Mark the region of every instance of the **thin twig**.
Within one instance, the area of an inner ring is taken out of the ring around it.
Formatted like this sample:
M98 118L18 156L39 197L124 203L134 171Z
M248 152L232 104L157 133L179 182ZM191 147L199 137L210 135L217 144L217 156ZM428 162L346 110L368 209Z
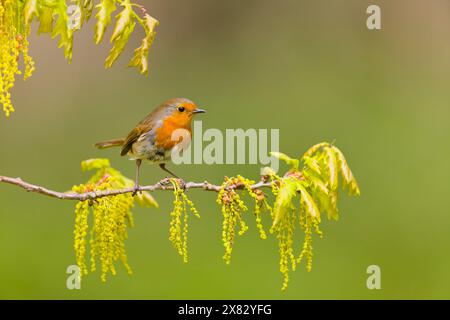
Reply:
M37 193L51 197L64 200L76 200L80 201L93 200L99 198L123 194L132 193L136 191L134 188L128 188L112 190L98 191L94 191L83 193L76 193L71 191L67 192L59 192L26 182L19 178L13 178L4 176L0 176L0 182L18 186L29 192ZM206 181L203 182L187 182L184 186L185 190L192 189L202 189L206 191L220 192L221 186L212 184ZM169 179L164 179L153 185L141 186L136 190L139 191L173 190L173 186L168 183ZM270 187L272 182L259 181L261 182L256 183L251 186L252 190L260 188ZM226 187L228 190L235 189L243 189L244 185L240 183Z

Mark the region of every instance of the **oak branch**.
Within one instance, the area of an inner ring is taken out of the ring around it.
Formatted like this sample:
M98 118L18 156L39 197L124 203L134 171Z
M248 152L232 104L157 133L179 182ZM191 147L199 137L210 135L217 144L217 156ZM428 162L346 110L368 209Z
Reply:
M83 193L76 193L71 191L67 192L59 192L45 188L41 186L32 184L24 181L20 178L13 178L4 176L0 176L0 182L17 186L29 192L37 193L51 197L64 200L75 200L80 201L93 200L104 197L113 196L135 192L135 188L128 188L112 190L98 191L94 191ZM203 182L187 182L183 185L185 190L192 189L202 189L206 191L212 191L219 192L222 186L212 184L206 181ZM140 186L137 191L139 191L173 190L173 187L170 183L169 179L166 178L153 185ZM256 183L251 186L251 190L267 187L271 187L271 182L259 181L261 182ZM235 189L243 189L245 185L238 183L227 187L228 190Z

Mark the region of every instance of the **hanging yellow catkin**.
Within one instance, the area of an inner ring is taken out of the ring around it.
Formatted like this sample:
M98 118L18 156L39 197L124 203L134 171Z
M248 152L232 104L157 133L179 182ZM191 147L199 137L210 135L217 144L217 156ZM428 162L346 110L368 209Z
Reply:
M30 78L34 70L34 62L28 53L28 42L27 37L29 32L29 28L24 28L20 14L19 1L8 0L4 0L0 2L0 102L4 112L7 117L15 110L11 101L11 90L15 83L15 76L22 73L19 68L19 58L22 53L24 68L24 79ZM19 30L26 30L26 32L19 32Z
M100 278L105 283L108 274L116 275L116 262L120 261L128 274L133 273L128 263L125 247L125 241L128 236L128 228L134 225L133 216L131 210L134 206L134 200L139 199L129 194L121 194L115 196L99 198L94 201L81 201L76 205L75 212L74 245L76 260L82 275L88 275L88 270L85 257L89 253L91 273L96 271L98 263L100 267ZM110 167L109 161L102 159L92 159L83 162L81 167L85 170L97 170L93 177L85 184L75 186L71 189L77 193L104 191L129 187L134 183L125 177L118 171ZM86 240L89 235L89 242Z
M170 215L171 218L169 232L169 239L172 244L185 263L188 263L188 234L189 228L188 221L189 213L188 211L198 218L200 218L200 216L192 201L187 196L184 189L179 186L176 179L170 179L171 183L174 189L173 193L174 197L173 205L174 207Z

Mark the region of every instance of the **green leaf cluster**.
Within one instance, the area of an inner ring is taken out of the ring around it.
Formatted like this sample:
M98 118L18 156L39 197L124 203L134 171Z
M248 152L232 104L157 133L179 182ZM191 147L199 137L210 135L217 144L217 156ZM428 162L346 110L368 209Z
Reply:
M72 58L73 40L73 33L81 28L90 19L95 8L96 12L95 17L96 21L94 35L94 40L96 44L101 43L109 25L113 23L113 14L119 7L120 11L115 18L115 23L110 41L113 45L105 62L105 67L110 68L117 60L124 50L135 28L136 24L140 24L145 32L145 35L140 46L136 49L133 57L129 65L134 67L138 67L143 74L148 74L148 53L156 34L156 28L159 22L148 14L144 7L131 2L130 0L101 0L96 4L97 1L91 0L74 0L70 7L65 0L18 0L24 2L23 13L24 21L25 25L29 27L34 18L39 21L39 33L51 33L52 38L59 37L59 46L64 48L65 56L70 63ZM135 8L141 11L141 16L135 12ZM67 11L73 6L75 6L76 10Z
M313 145L300 159L294 159L277 151L270 154L282 160L291 168L282 178L278 177L276 181L277 191L273 211L273 220L271 232L276 234L279 242L280 262L280 270L283 275L283 290L287 287L290 270L294 271L297 264L306 258L306 269L311 272L313 251L312 242L312 234L315 233L322 238L322 233L319 227L321 220L321 213L326 211L328 219L338 220L339 214L337 203L338 195L339 175L341 176L343 186L350 195L360 195L360 190L343 154L338 148L326 142ZM293 247L295 230L297 225L296 220L304 233L303 245L298 258L295 257ZM298 199L296 204L295 199Z

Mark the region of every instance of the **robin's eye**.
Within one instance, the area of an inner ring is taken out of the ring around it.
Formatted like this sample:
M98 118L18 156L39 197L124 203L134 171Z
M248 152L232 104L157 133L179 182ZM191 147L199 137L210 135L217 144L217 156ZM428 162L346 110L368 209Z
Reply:
M180 106L179 108L178 106L178 111L180 112L184 112L185 111L185 107Z

